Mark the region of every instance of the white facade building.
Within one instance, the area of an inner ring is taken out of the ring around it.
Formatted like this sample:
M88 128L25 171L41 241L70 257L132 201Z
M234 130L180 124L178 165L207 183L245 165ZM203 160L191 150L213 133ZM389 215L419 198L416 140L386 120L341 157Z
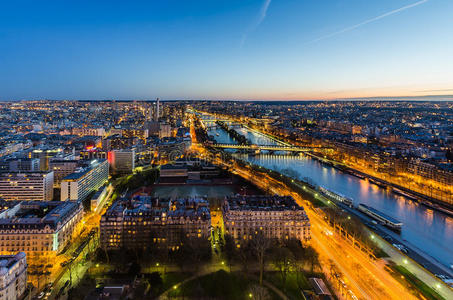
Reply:
M104 159L98 159L91 162L90 166L81 169L63 178L61 185L61 201L71 200L78 201L76 200L84 201L93 191L97 191L100 187L106 183L108 179L109 169L108 161Z
M10 172L0 173L0 198L7 200L23 200L28 201L32 200L49 201L53 199L53 194L54 172L42 172Z

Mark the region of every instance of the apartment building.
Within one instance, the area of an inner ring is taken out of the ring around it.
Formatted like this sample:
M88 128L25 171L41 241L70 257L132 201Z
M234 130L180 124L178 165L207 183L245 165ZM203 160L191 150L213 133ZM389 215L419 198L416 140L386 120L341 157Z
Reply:
M108 161L104 159L97 160L92 160L86 167L81 167L73 173L64 177L61 183L61 201L70 200L75 200L84 201L92 192L96 191L107 182L109 171Z
M293 198L289 196L267 196L259 195L245 196L237 195L239 196L225 197L222 207L223 217L225 229L225 233L231 235L238 244L251 239L260 232L269 238L282 240L297 239L303 242L310 240L310 222L303 208L297 204Z
M40 171L38 172L6 172L0 173L0 198L7 200L16 200L33 201L31 200L50 201L53 197L53 193L54 173L51 171Z
M81 203L70 201L65 202L55 201L22 201L5 210L0 213L0 254L10 254L19 251L23 251L28 255L33 254L42 255L59 253L71 239L76 226L82 219L83 215L83 208Z
M24 294L26 290L27 278L27 269L26 254L23 252L19 252L14 255L0 255L0 300L10 300L21 299Z
M137 196L131 199L124 199L116 201L101 218L100 227L100 239L101 247L105 249L136 248L145 248L151 245L159 247L167 247L171 249L177 249L184 239L208 239L210 235L211 219L207 200L202 198L169 200L157 198L152 198L148 196Z

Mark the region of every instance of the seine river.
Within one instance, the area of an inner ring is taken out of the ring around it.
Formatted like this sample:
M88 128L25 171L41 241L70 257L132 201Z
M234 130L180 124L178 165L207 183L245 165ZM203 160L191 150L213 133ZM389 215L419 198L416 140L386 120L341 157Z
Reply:
M360 203L365 203L405 223L401 232L401 237L414 246L420 249L446 266L453 264L453 218L427 208L414 202L371 183L340 171L332 167L323 164L316 160L306 156L296 156L263 154L255 156L251 156L244 154L235 154L239 157L250 162L285 174L297 179L308 180L312 183L325 187L330 190L341 194L353 200L356 206ZM275 144L275 142L268 138L245 128L237 128L239 132L243 134L254 144ZM226 132L220 129L210 129L208 133L214 137L219 143L235 143Z

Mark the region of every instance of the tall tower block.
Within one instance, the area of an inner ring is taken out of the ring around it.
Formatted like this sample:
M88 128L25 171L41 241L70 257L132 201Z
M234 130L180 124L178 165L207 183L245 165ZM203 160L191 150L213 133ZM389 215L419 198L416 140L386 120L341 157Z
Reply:
M160 100L161 99L157 98L156 103L155 119L155 121L158 121L160 116Z

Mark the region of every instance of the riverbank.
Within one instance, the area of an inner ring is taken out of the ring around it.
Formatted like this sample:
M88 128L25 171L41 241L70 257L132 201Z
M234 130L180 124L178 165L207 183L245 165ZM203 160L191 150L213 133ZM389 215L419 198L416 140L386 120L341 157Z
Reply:
M391 188L394 193L405 198L419 203L427 207L447 215L453 218L453 208L445 207L439 201L435 199L398 185L389 182L360 171L339 163L334 163L333 161L327 160L313 153L307 153L307 154L321 162L326 164L348 174L356 177L360 179L364 179L367 178L371 182L383 188Z

